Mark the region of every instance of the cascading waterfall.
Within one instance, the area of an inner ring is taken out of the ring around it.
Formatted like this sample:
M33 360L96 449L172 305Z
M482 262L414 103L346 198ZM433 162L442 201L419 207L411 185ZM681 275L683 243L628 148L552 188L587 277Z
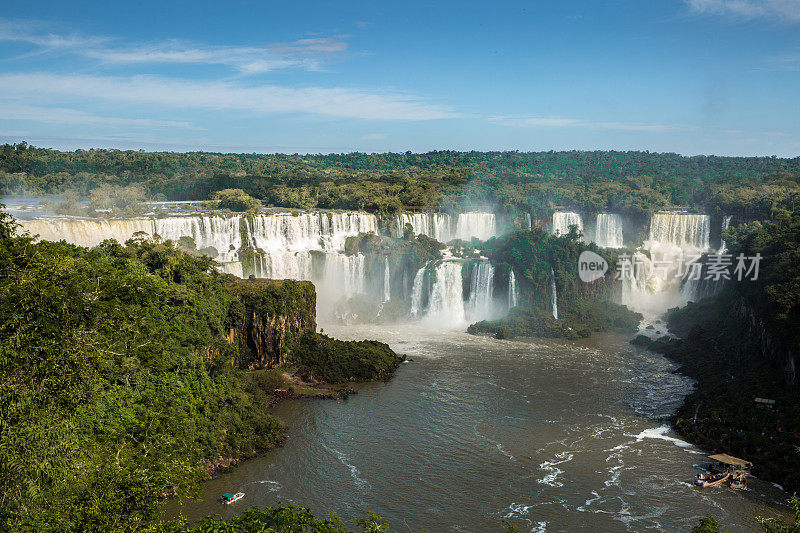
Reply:
M509 310L517 305L518 300L518 296L515 278L515 275L512 268L509 270L508 291L508 308Z
M580 214L573 212L553 212L552 226L553 234L560 235L564 235L568 234L571 226L577 226L578 231L583 232L583 223Z
M474 237L484 241L498 234L495 214L485 212L467 212L458 214L455 220L449 215L444 213L404 213L397 216L397 234L402 236L406 223L411 225L415 234L422 234L445 243L455 239L470 240Z
M466 322L466 316L463 295L462 267L464 263L453 261L442 261L436 268L435 273L436 279L432 287L429 302L428 309L425 320L433 324L454 327L462 327Z
M488 262L482 262L474 265L471 275L470 286L470 293L468 307L468 317L470 321L486 320L492 317L494 304L493 298L494 276L494 266Z
M616 214L602 213L597 215L596 220L595 242L598 246L606 248L623 248L623 239L622 218Z
M451 219L449 215L442 213L403 213L397 216L397 225L398 235L402 235L406 224L410 224L415 234L422 234L440 241L441 242L448 242L452 240L451 235Z
M423 310L423 294L425 273L426 267L424 266L418 270L415 276L412 287L411 306L411 311L410 309L411 316L420 317Z
M158 219L154 219L152 232L159 235L162 239L177 242L182 237L191 237L194 241L196 249L202 251L212 247L216 252L215 258L218 262L225 263L237 260L239 250L242 246L242 240L240 230L241 217L237 216L225 218L217 216L198 216L196 217L182 217Z
M347 255L336 253L326 254L324 279L325 287L331 288L335 287L336 291L348 297L357 294L365 292L365 256L361 254Z
M721 233L725 231L729 228L732 217L732 215L727 215L722 217ZM720 254L724 254L727 250L727 246L725 240L721 238L720 248L718 252Z
M383 301L386 302L391 299L390 270L389 263L387 258L385 258L384 269L383 297Z
M461 239L467 241L471 240L473 237L484 241L497 235L496 221L494 213L475 212L459 213L456 222L456 228L454 238Z
M692 249L703 251L707 251L709 247L710 223L710 216L701 214L667 213L657 213L652 216L648 241L662 245L668 244L681 249Z
M554 271L551 266L551 300L552 312L554 319L558 320L557 289L555 279Z
M696 294L696 281L688 279L682 282L681 274L686 275L692 270L689 262L709 250L710 217L702 214L670 213L656 213L651 220L649 238L645 242L642 250L633 254L629 267L623 276L622 295L622 303L647 315L657 315L671 307L683 305Z
M365 254L344 254L345 240L360 233L379 232L376 215L360 212L309 212L297 215L287 213L223 216L198 215L155 219L102 220L59 219L23 221L23 228L48 240L64 240L84 246L94 246L109 238L123 242L140 232L176 242L189 237L197 250L215 258L221 271L241 277L308 280L316 283L320 310L333 316L347 315L346 306L362 306L358 312L363 315L365 302L385 303L392 298L392 271L387 257L382 263L372 263ZM420 269L412 281L405 278L414 272L401 271L410 294L412 316L460 327L469 319L478 320L495 317L497 305L494 301L494 267L487 261L475 265L471 280L461 280L463 262L446 260L433 267ZM493 213L468 212L454 216L438 213L400 215L397 220L398 230L408 221L415 230L442 241L477 238L484 240L497 234L497 222ZM515 281L510 273L508 303L516 303L517 295ZM465 303L462 283L471 283L470 299ZM344 300L357 294L368 294L369 299Z
M21 232L27 231L32 235L39 235L42 240L53 241L63 240L76 245L87 247L95 246L108 239L114 239L121 243L129 239L137 232L144 232L151 235L155 232L153 221L148 219L112 220L49 219L29 220L19 221Z

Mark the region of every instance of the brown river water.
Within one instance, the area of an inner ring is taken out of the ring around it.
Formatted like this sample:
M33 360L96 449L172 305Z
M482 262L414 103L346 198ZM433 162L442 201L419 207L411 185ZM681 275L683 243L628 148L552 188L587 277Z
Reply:
M737 493L726 487L698 489L690 483L706 462L705 452L685 442L670 429L667 421L693 386L691 380L671 372L676 367L662 356L628 345L628 337L606 334L579 341L504 341L407 325L399 326L325 326L325 332L341 339L379 339L411 358L389 383L360 385L358 394L342 400L293 400L276 405L274 413L290 425L288 443L205 484L198 501L168 503L167 516L181 513L193 521L206 514L237 515L250 506L283 502L311 508L323 516L331 509L348 521L372 509L389 521L392 531L502 531L504 518L523 531L574 531L581 527L596 531L689 531L704 514L715 513L731 531L761 531L754 516L789 516L783 502L789 495L768 483L752 478L748 490ZM221 493L245 491L245 498L227 507L217 502Z

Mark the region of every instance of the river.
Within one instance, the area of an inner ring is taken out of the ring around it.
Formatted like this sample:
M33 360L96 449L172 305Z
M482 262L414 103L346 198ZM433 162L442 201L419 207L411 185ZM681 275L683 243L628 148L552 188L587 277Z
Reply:
M594 531L689 531L704 514L715 513L731 531L760 531L754 516L786 516L786 509L779 504L789 496L768 483L753 478L747 491L737 493L724 486L701 490L689 484L705 461L704 452L681 440L668 426L668 419L693 386L689 379L673 373L674 365L661 356L628 345L628 337L601 333L582 341L505 341L407 326L325 326L325 333L344 339L378 338L411 358L389 383L359 385L359 393L341 401L297 400L282 402L273 412L290 425L288 443L205 484L198 501L168 503L167 516L180 512L192 521L206 514L236 515L248 507L281 501L311 508L323 516L330 508L348 521L371 509L389 521L392 531L501 531L504 518L524 531L561 531L588 528ZM217 502L220 493L245 491L245 499L227 507Z

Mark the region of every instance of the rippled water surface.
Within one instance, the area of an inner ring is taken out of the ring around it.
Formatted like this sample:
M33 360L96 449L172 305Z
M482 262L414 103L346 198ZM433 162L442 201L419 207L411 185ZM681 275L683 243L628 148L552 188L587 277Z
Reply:
M213 512L227 517L252 506L282 501L310 507L323 514L332 509L347 520L372 510L388 519L394 531L501 531L503 518L525 531L573 531L580 527L598 531L688 531L703 515L714 513L733 531L757 531L754 515L781 516L786 510L775 505L788 496L767 483L752 479L749 490L737 493L725 487L700 490L689 485L704 461L704 452L678 439L666 421L692 386L690 380L672 373L673 365L662 357L627 345L627 338L606 335L579 342L551 341L524 342L504 341L406 326L326 326L325 332L341 338L382 340L414 360L401 366L391 383L362 385L359 394L340 401L302 400L283 402L273 412L289 424L289 443L206 484L198 501L185 503L179 510L191 520ZM244 491L247 497L229 507L217 503L220 493ZM176 502L170 502L169 515L177 512Z

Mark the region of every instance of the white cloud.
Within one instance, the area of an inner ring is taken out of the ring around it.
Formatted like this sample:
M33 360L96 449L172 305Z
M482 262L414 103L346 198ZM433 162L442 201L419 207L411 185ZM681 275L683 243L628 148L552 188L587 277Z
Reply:
M417 96L387 92L375 92L346 88L303 87L297 88L272 85L258 85L219 81L197 81L149 76L120 77L81 75L64 75L45 73L18 73L14 74L0 74L0 92L7 100L12 99L18 102L49 102L79 98L91 102L99 99L143 106L159 106L172 109L235 110L261 114L280 113L307 113L327 116L360 119L406 120L428 120L460 117L457 113L446 107L427 103Z
M302 68L310 70L321 70L324 64L341 56L348 49L348 43L341 37L328 37L306 38L287 43L273 43L261 46L225 46L205 45L177 39L145 43L122 43L107 37L81 35L76 33L65 35L49 32L43 24L35 22L10 21L0 21L0 41L29 43L37 47L39 52L62 53L77 55L109 64L141 64L154 63L224 65L245 74L254 74L288 68Z
M654 124L617 122L594 122L571 118L557 117L497 116L493 116L488 119L495 123L510 126L523 127L568 128L575 128L605 130L630 131L656 132L671 131L679 128L673 126Z
M765 18L772 19L782 22L796 23L800 22L800 0L686 0L692 10L699 13L720 13L745 18Z
M55 107L45 107L25 105L17 105L0 102L0 119L11 120L21 120L53 124L81 124L99 126L128 127L139 127L150 128L154 127L173 128L179 128L196 130L203 129L193 126L190 122L180 121L169 121L161 120L99 116L75 109Z
M384 133L370 133L361 136L362 141L363 140L378 140L385 139L388 135Z

